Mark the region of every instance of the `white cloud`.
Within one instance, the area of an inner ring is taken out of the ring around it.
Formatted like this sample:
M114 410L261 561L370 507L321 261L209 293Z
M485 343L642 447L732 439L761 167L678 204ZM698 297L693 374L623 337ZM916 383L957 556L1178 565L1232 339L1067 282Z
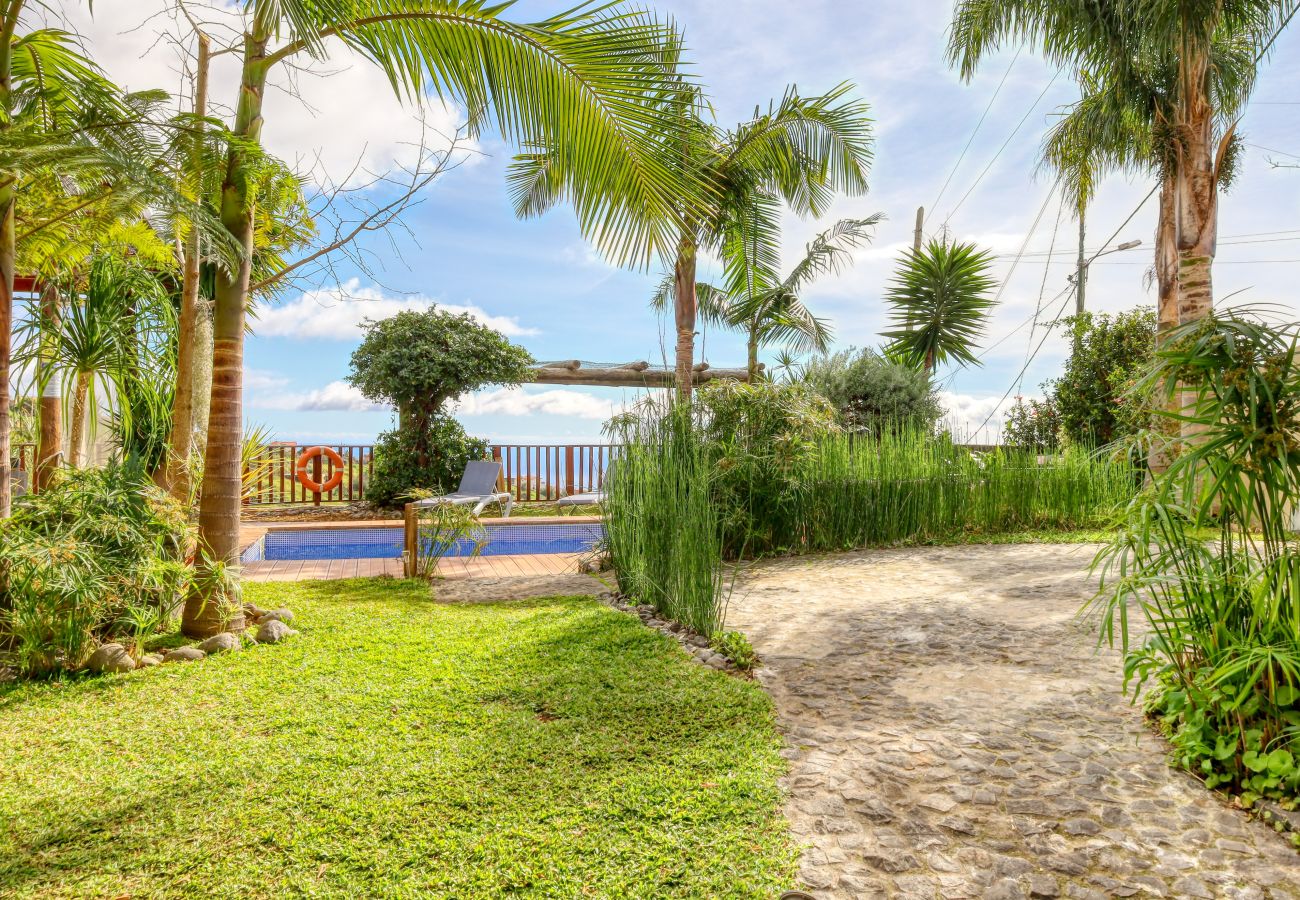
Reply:
M584 392L555 389L532 393L519 388L495 390L468 396L457 403L455 410L459 415L489 415L528 416L537 415L564 416L603 421L622 411L623 404Z
M940 401L946 411L942 424L950 430L958 441L977 443L995 443L999 441L1007 410L1014 405L1016 398L1009 396L1004 400L997 396L981 397L945 391L939 394Z
M322 168L332 179L343 180L359 165L354 181L364 177L364 170L383 171L400 162L413 160L422 135L421 113L414 105L401 103L381 69L358 56L335 39L326 43L328 59L317 61L302 53L272 70L264 102L264 141L268 150L302 169ZM192 45L189 31L172 0L100 0L93 16L80 0L63 0L49 20L57 27L69 27L82 36L90 54L118 85L133 90L164 88L175 96L189 96L190 85L182 75L184 58L178 44ZM242 15L233 0L188 0L186 6L213 36L215 49L237 42ZM210 74L210 113L228 120L239 92L239 54L215 56ZM422 115L429 131L426 142L434 146L442 144L436 133L450 136L465 119L460 112L429 96Z
M540 416L560 416L603 422L624 409L623 403L580 391L558 389L530 392L522 388L504 388L468 395L450 407L453 414L463 416L497 415L515 417ZM337 379L321 388L304 392L279 392L265 399L250 398L250 406L263 409L312 412L370 412L391 410L390 405L374 402L364 397L357 388ZM257 391L261 387L245 383L247 387Z
M385 320L404 311L422 312L434 308L453 313L467 313L480 323L510 337L536 335L538 330L521 326L516 317L493 316L478 306L442 303L423 296L389 297L375 287L361 287L358 279L351 279L342 286L303 293L297 300L275 307L261 307L253 324L253 331L260 337L284 337L305 340L359 340L362 320Z
M244 368L242 383L245 391L270 391L279 390L288 385L289 379L279 373L252 368Z

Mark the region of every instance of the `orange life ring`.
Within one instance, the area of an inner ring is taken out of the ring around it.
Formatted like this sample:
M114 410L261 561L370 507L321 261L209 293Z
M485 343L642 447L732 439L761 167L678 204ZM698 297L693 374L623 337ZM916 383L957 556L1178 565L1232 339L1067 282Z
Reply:
M305 449L296 461L296 477L299 483L309 492L324 494L331 492L342 483L344 472L344 462L339 453L328 447L315 446ZM333 466L333 474L322 484L315 481L307 472L307 466L315 458L322 455L329 459Z

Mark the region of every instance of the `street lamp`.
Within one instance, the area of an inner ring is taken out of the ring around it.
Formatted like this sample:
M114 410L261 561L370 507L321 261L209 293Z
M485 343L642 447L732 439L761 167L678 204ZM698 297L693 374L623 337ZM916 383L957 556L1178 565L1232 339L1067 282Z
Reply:
M1082 314L1085 309L1085 291L1089 265L1099 257L1112 253L1134 249L1142 244L1141 238L1124 242L1109 250L1099 250L1090 257L1085 259L1081 250L1078 261L1077 269L1074 279L1076 283L1076 314Z

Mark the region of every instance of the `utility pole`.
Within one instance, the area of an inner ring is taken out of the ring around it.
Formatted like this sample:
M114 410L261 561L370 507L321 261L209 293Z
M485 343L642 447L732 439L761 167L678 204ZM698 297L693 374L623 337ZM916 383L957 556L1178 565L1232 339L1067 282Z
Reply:
M913 252L919 254L922 242L922 232L924 220L924 206L917 209L913 239Z
M1079 227L1078 256L1076 278L1076 315L1082 315L1085 310L1085 296L1088 264L1085 254L1085 213L1082 206L1079 211Z

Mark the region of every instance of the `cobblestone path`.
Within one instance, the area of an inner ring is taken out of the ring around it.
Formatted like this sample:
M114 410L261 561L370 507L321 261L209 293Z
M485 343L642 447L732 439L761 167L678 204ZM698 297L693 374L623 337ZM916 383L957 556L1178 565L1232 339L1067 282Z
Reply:
M740 578L729 614L728 625L747 632L764 662L760 678L775 700L790 759L787 813L797 837L807 845L801 872L805 888L820 897L1300 897L1300 858L1285 840L1167 765L1164 746L1121 693L1118 654L1096 650L1095 640L1074 618L1092 588L1086 569L1093 549L1080 546L1025 545L875 551L762 563Z

